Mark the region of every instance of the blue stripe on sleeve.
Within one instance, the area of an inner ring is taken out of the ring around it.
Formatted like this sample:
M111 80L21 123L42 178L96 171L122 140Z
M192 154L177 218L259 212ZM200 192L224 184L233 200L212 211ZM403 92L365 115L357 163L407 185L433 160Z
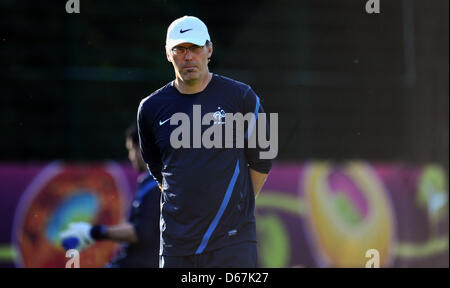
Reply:
M157 182L152 180L139 190L138 191L136 199L139 203L142 202L143 197L150 191L157 186Z

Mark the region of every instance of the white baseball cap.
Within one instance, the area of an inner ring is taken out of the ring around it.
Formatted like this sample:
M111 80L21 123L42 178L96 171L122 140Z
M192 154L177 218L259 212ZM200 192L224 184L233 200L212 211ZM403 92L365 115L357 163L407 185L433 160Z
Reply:
M166 48L170 50L175 46L182 43L192 43L201 46L205 45L206 41L211 41L210 38L207 27L199 18L192 16L184 16L173 21L168 28L167 32L166 43Z

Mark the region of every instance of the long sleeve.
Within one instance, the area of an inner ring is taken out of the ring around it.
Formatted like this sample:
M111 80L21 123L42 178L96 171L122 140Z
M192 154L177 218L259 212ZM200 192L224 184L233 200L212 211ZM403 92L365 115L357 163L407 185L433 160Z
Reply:
M140 105L138 110L137 121L138 130L140 143L140 147L143 159L147 165L150 172L158 183L161 186L163 177L161 172L162 170L162 164L160 151L155 142L155 139L152 127L152 122L149 116L149 112L145 110L144 100Z
M264 113L263 107L259 98L253 90L249 87L244 96L244 113L253 113L255 117L246 127L245 134L245 153L247 160L249 164L249 168L265 174L268 174L272 166L272 161L269 159L260 159L260 151L268 151L270 148L261 148L258 142L258 127L261 120L258 113ZM249 140L252 136L256 137L256 148L249 148L248 146ZM269 130L269 126L266 118L266 139L270 138Z

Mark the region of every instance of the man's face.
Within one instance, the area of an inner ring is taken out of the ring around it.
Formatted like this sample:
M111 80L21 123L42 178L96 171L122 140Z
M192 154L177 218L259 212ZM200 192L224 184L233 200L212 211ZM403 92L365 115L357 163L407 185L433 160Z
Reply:
M209 46L198 46L194 44L190 43L183 43L176 46L171 50L166 51L167 58L169 62L171 62L174 68L177 78L179 78L184 82L190 82L201 79L207 74L209 73L208 64L208 58L210 58L212 54L212 43L209 44Z
M131 138L127 138L126 141L126 147L128 151L128 157L132 165L136 171L141 172L145 171L145 164L142 158L141 153L139 146L134 144Z

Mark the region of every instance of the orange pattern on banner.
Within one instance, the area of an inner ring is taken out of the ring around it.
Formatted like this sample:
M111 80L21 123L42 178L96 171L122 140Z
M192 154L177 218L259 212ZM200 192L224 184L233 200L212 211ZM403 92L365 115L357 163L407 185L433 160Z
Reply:
M65 267L65 263L69 260L65 255L65 250L47 237L46 230L49 221L55 212L64 201L81 190L90 194L98 200L99 204L96 215L89 215L93 223L100 223L109 225L119 223L123 214L121 194L113 176L102 166L68 166L62 168L60 172L50 179L37 191L33 191L34 196L23 217L23 226L17 230L19 251L21 255L22 265L26 267ZM104 241L96 243L80 253L80 267L102 267L114 255L116 244ZM71 218L65 221L70 222Z

